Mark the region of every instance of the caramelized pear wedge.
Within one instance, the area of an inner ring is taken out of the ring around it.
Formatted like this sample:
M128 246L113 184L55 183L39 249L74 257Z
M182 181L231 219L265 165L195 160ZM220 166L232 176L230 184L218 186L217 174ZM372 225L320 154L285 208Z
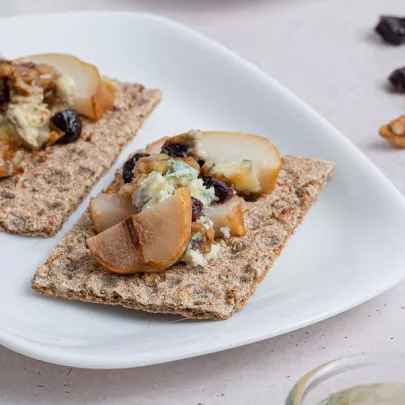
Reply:
M91 199L90 204L90 212L93 223L94 230L98 233L100 233L124 220L129 217L137 213L136 209L133 204L120 198L118 194L109 194L103 193Z
M73 98L71 107L81 114L94 120L98 120L103 116L104 112L110 108L114 102L115 96L114 88L110 82L105 82L101 77L97 68L93 65L82 61L76 57L71 55L54 53L40 54L28 56L17 59L18 62L25 62L29 61L38 64L43 64L51 66L59 73L68 77L74 82Z
M178 261L184 252L189 242L191 233L191 197L190 190L181 188L171 197L129 218L97 235L87 239L87 245L98 262L107 269L113 272L123 274L130 274L138 272L162 272Z
M229 132L209 131L204 133L200 140L203 148L209 158L214 158L216 164L203 168L206 174L215 177L229 185L233 185L237 192L243 194L250 194L261 195L269 193L274 189L281 166L281 159L277 148L269 141L265 138L255 135L236 132Z
M237 196L233 196L233 197L220 204L214 204L204 209L203 214L212 220L214 225L215 235L217 237L222 237L224 236L220 228L229 228L231 236L244 236L246 233L243 214L243 199Z

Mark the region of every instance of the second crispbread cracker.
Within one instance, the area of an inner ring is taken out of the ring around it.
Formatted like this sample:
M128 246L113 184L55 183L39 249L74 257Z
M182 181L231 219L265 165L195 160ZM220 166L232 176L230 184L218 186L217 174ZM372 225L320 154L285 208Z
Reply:
M69 216L78 206L101 176L114 163L124 146L131 141L146 118L160 101L160 91L145 89L139 84L128 84L116 82L116 101L100 120L96 122L84 121L82 137L76 142L65 145L55 145L45 150L32 153L26 150L22 166L23 173L0 180L0 230L16 234L50 236L55 235Z
M178 264L163 273L136 274L125 276L111 273L101 267L95 260L86 246L86 239L94 234L88 209L73 228L60 242L44 266L39 268L32 282L33 289L41 294L91 302L116 305L152 312L178 314L188 318L205 319L227 319L244 306L281 252L289 238L314 203L333 171L333 165L329 162L292 156L288 156L282 159L282 167L275 190L254 202L245 202L244 207L244 216L248 234L243 237L233 237L226 241L222 241L223 246L218 260L203 268Z

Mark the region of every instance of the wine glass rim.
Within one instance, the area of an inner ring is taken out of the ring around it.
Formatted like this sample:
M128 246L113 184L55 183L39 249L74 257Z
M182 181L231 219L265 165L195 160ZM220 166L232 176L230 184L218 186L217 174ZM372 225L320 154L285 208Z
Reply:
M286 405L301 405L308 391L327 379L350 369L360 368L366 365L373 364L394 364L398 363L405 364L405 351L400 352L379 352L364 354L359 354L342 357L336 359L322 364L313 369L306 374L294 385L287 398Z

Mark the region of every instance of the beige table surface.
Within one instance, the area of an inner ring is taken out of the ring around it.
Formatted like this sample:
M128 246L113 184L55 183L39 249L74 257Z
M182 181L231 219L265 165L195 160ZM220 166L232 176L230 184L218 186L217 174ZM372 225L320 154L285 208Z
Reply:
M388 93L384 88L386 76L395 68L405 64L405 46L401 48L383 46L371 32L380 13L405 14L405 0L114 0L57 0L0 0L0 14L7 15L22 13L96 9L146 11L161 14L193 27L246 57L295 92L327 118L362 150L405 193L405 151L394 150L378 138L377 127L405 111L405 97ZM41 363L0 347L0 404L51 405L84 404L133 405L211 405L228 404L239 405L256 404L281 405L294 382L309 369L325 361L344 355L375 350L386 351L405 349L405 284L401 284L381 297L339 316L291 334L232 350L183 361L138 369L102 371L72 369Z

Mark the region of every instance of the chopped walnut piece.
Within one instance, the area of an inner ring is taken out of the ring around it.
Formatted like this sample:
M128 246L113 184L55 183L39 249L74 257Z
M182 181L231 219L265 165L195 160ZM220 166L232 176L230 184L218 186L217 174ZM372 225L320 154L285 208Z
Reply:
M14 169L11 163L11 162L5 160L3 156L0 156L0 178L3 177L7 177L12 175L14 171Z
M148 174L154 171L164 174L167 172L169 166L168 162L170 158L166 155L162 154L154 154L139 158L136 164L133 172L138 175L139 174Z
M196 245L200 251L202 253L206 253L210 252L212 244L214 240L215 233L213 228L208 228L210 229L205 228L203 224L195 222L192 222L191 227L191 233L195 233L199 232L202 236L202 240L196 243Z
M392 144L396 146L401 148L405 148L405 115L403 115L398 118L392 121L388 124L380 128L379 132L382 137Z
M18 94L27 95L31 94L31 88L36 85L44 89L56 89L55 81L59 74L51 67L46 65L34 64L30 62L19 63L2 59L0 61L0 76L3 78L7 78L9 84L16 90Z
M199 171L200 171L200 167L196 160L192 157L190 156L186 156L188 157L180 158L174 158L174 160L182 161L195 169Z
M51 131L50 131L48 140L45 142L45 146L47 147L52 145L65 135L63 132Z
M12 142L10 140L6 134L0 131L0 178L5 177L11 176L14 172L18 161L16 158L20 149L20 147Z

